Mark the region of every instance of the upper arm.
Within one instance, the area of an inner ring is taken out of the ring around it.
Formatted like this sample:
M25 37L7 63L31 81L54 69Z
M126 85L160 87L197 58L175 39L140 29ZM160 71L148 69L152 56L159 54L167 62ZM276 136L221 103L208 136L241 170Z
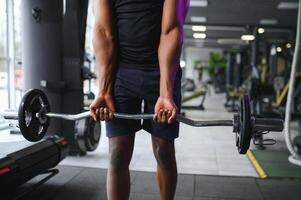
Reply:
M189 5L189 0L164 0L163 6L162 23L162 33L167 33L173 29L176 28L180 28L181 30L184 24L185 20L188 11Z
M99 31L103 33L107 36L113 36L113 19L111 7L110 2L112 0L94 0L94 7L93 12L94 10L95 19L94 30L98 32L100 32Z

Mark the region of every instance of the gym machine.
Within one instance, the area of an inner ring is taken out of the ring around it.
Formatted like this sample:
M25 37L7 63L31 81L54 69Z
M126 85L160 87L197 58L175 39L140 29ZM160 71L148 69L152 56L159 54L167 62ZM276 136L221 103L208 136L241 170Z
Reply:
M1 143L0 150L0 196L1 199L7 199L12 198L12 194L17 199L27 194L32 191L39 186L47 181L54 176L59 172L57 169L51 169L58 165L68 154L69 149L67 140L61 137L55 136L51 136L44 140L34 144L24 141L16 144L14 141L13 145L11 142L5 143ZM18 187L35 177L42 174L47 176L32 186L21 192L16 192Z
M243 63L244 58L243 60L244 55L242 52L230 51L227 54L227 58L226 79L226 101L224 105L224 106L229 109L227 110L233 112L236 108L236 104L239 99L240 96L246 94L246 91L241 87L242 85Z
M84 107L83 103L84 99L83 86L83 82L87 73L83 70L84 58L85 40L86 22L88 5L89 1L59 0L28 0L22 2L22 62L24 73L24 89L25 91L31 88L38 88L44 91L47 95L51 104L52 110L56 112L73 113L82 112ZM79 123L80 128L71 121L64 121L53 119L49 129L49 133L60 133L63 137L67 139L70 145L70 154L80 155L84 155L87 151L82 144L82 141L78 142L73 133L82 130L88 131L83 128L89 121ZM78 135L85 135L83 132Z

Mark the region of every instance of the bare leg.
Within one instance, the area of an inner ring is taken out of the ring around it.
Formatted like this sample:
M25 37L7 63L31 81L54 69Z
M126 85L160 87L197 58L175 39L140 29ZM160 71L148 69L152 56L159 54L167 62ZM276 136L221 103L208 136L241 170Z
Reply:
M157 137L152 136L152 140L153 150L155 157L157 161L157 179L159 187L160 193L160 199L163 200L173 200L176 188L177 182L177 167L175 155L174 141L165 140Z
M109 155L110 159L109 166L107 174L107 192L108 200L125 200L129 199L130 189L130 179L129 166L131 159L133 151L134 144L135 134L130 134L132 135L115 137L109 139Z

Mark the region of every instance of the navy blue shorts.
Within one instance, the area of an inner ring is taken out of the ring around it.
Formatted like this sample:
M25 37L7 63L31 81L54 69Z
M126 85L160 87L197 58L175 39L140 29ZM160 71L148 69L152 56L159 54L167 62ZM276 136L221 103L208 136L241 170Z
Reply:
M135 114L147 113L154 114L154 107L159 96L159 91L160 73L159 69L149 70L143 70L131 68L127 68L121 65L117 70L114 85L113 94L116 112L120 113ZM106 122L106 131L109 138L118 136L122 136L132 134L142 129L157 137L165 139L172 140L179 136L179 122L174 122L171 124L160 124L156 123L152 120L135 120L115 119L112 121ZM181 105L181 80L182 72L180 66L176 76L174 87L173 96L179 112Z

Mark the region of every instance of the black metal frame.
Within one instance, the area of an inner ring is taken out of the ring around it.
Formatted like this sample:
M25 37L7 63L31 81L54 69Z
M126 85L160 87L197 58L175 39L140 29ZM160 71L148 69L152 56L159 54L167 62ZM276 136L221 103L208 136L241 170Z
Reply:
M14 197L13 200L19 200L30 194L35 191L42 185L59 173L59 170L57 169L49 169L47 170L43 172L42 172L36 176L34 177L40 176L38 175L50 174L48 175L44 178L27 189Z

